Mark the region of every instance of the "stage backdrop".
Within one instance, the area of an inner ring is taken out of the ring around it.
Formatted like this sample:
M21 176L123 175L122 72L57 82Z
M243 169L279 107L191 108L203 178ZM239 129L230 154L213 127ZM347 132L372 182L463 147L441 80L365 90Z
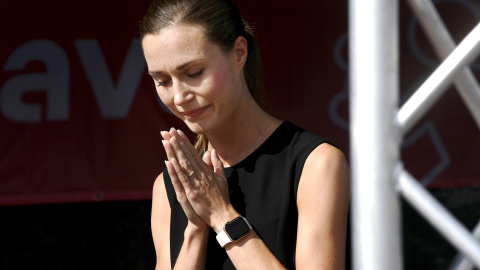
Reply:
M156 96L153 83L147 73L138 37L138 25L150 1L115 0L25 1L6 0L0 7L0 129L0 205L70 202L101 200L129 200L150 199L153 180L163 170L165 155L161 146L160 131L173 127L185 129L184 125L169 114ZM265 67L268 111L281 119L291 121L332 141L348 155L348 74L347 1L289 0L236 0L237 4L257 34ZM429 188L480 185L480 132L455 89L451 88L413 130L405 138L402 153L407 169ZM438 66L438 61L417 22L404 2L400 1L401 15L401 77L402 101ZM480 19L480 0L436 1L437 8L458 43ZM476 77L480 76L480 60L471 66Z

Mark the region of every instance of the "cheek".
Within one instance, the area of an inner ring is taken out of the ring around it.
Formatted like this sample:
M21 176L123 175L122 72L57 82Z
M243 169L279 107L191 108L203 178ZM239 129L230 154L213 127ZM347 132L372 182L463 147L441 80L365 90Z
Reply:
M211 83L212 87L211 91L214 92L211 94L220 95L227 93L230 89L231 79L230 73L227 70L223 69L219 69L214 73L212 75L212 81Z

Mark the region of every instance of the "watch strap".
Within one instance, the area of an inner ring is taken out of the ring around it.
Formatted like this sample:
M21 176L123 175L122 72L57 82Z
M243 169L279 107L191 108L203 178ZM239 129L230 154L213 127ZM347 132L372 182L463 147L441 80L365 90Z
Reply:
M225 228L221 228L223 229L216 235L216 238L218 242L222 248L227 244L233 242L228 235L225 230Z

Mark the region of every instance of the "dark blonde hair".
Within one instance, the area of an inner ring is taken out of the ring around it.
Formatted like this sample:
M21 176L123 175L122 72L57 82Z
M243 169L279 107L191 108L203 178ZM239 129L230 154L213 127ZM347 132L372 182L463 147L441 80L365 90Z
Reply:
M160 32L163 28L177 24L198 25L204 28L207 39L227 52L231 51L237 38L242 35L247 41L248 45L248 56L243 70L246 83L250 93L257 103L262 107L264 106L263 93L264 93L263 82L263 73L262 64L256 39L250 26L243 20L239 11L235 5L231 0L153 0L144 17L140 25L140 36L142 40L148 34L155 34ZM205 135L199 134L196 142L195 147L199 153L206 151L208 146L208 140Z

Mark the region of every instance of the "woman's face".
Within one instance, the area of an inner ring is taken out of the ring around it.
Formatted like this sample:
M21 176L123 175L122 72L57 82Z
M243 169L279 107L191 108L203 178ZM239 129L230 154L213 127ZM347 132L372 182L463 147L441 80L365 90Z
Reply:
M236 110L238 102L244 94L242 88L244 58L246 58L246 50L243 56L242 52L235 48L230 52L223 52L219 46L208 41L205 36L203 28L189 25L174 25L161 30L159 34L145 36L142 42L145 57L147 62L148 70L154 81L158 95L164 104L178 117L183 120L193 132L203 134L212 132L216 128L222 127L230 118Z

